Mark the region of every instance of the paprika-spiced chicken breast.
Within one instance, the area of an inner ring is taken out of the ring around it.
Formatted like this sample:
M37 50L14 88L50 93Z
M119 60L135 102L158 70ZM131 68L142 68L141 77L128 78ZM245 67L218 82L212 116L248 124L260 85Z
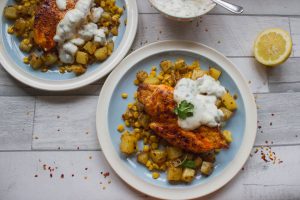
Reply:
M67 9L62 11L58 8L55 0L42 0L36 11L36 15L35 16L33 33L34 35L34 39L37 45L43 49L45 51L49 51L55 47L56 43L53 39L56 33L56 29L58 24L64 17L68 10L72 9L74 8L77 1L78 0L67 0Z
M218 127L213 128L205 126L202 126L195 130L189 131L190 130L185 130L178 126L177 121L177 116L173 113L177 103L173 100L173 96L174 88L164 85L158 85L140 84L138 90L137 97L139 102L143 104L145 112L152 118L152 122L150 124L150 128L158 135L164 139L169 143L175 146L183 149L190 152L196 153L207 152L216 149L228 148L228 144L225 139Z

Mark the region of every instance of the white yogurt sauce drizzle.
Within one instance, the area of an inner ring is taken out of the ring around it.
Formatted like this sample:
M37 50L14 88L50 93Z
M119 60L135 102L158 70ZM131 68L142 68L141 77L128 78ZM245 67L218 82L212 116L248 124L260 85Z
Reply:
M201 13L205 12L207 8L211 6L212 2L209 0L152 0L153 4L160 10L171 16L186 18L198 16Z
M60 11L61 10L63 10L61 11L66 10L67 4L67 0L56 0L56 4Z
M79 0L76 4L74 9L70 10L66 13L64 17L57 26L56 34L53 39L58 43L59 52L59 56L60 60L64 63L73 63L75 54L78 50L78 46L83 46L84 42L89 40L94 39L94 41L104 45L106 41L105 29L103 28L98 29L96 22L98 22L103 12L103 8L91 8L94 4L94 0ZM88 16L93 22L86 24L85 23Z
M217 98L223 96L226 92L225 88L217 81L210 76L204 75L203 77L196 80L189 79L185 78L182 79L176 84L174 92L174 100L179 104L180 102L185 100L190 103L194 104L194 109L193 116L183 119L178 118L178 125L182 128L188 130L193 130L203 125L211 127L215 127L219 125L224 115L222 111L215 105Z

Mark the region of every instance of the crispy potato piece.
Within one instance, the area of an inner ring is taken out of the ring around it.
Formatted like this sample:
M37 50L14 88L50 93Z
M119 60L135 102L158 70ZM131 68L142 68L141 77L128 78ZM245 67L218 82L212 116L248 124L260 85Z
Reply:
M229 143L231 143L233 141L232 136L232 135L231 131L228 130L224 130L223 133L225 140Z
M224 94L221 98L223 104L224 104L226 108L232 111L237 109L237 105L235 100L231 94L227 92L227 93Z
M233 112L224 107L222 107L219 109L223 112L224 116L225 117L223 117L225 121L229 120L232 116Z
M167 154L166 151L157 149L155 150L151 150L150 153L150 157L153 161L154 162L159 164L165 162L167 158Z
M171 182L173 182L180 181L182 176L182 168L176 168L172 166L168 168L167 171L167 180Z
M121 152L127 155L130 155L136 152L137 148L137 138L133 135L126 132L127 133L122 134L121 139L120 148Z
M215 68L211 67L210 69L209 67L209 75L215 79L216 80L218 80L221 74L221 71Z
M196 173L194 169L187 168L186 167L183 171L181 178L182 181L189 183L193 181L195 177L195 176Z
M202 164L202 165L200 170L202 174L208 176L212 173L214 169L214 165L213 163L204 161Z
M145 165L146 165L147 161L149 160L149 156L148 153L144 152L142 152L138 154L137 157L137 161L142 164Z
M182 149L176 147L170 146L169 145L166 149L168 157L169 160L173 160L180 157L181 155L182 157L183 152L182 154Z
M160 84L160 80L156 77L147 77L144 81L145 84L156 85Z
M99 61L103 61L107 59L108 55L108 50L106 46L98 49L97 49L95 53L94 54L97 60Z
M76 62L80 64L86 65L88 62L89 58L87 53L81 51L77 51L76 56Z

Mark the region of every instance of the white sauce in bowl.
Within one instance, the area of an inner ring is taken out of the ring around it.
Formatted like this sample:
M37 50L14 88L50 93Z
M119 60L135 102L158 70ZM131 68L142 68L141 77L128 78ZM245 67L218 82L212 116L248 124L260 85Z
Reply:
M212 8L213 4L211 0L151 0L151 1L156 8L161 11L167 14L168 15L181 18L191 18L202 15L204 13L205 13Z
M178 125L182 128L188 130L193 130L203 125L211 127L215 127L219 125L224 115L222 111L215 105L217 98L223 96L226 92L225 88L219 83L221 82L214 80L211 76L204 75L203 77L196 80L189 79L185 78L182 79L176 84L174 92L174 99L178 104L185 100L190 103L194 104L194 109L193 116L182 119L178 118Z

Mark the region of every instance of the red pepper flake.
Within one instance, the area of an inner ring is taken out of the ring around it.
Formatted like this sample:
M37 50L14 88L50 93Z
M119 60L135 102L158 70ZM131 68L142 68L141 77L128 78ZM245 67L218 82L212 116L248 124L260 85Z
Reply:
M264 153L261 157L265 162L269 162L268 161L266 158L266 157Z
M102 184L102 182L99 183Z
M205 32L208 32L208 29L206 27Z
M38 175L33 176L36 177L38 177Z
M65 178L64 177L64 174L61 174L61 179Z
M89 132L86 132L86 134L89 134Z
M105 179L107 177L111 174L109 172L105 172L103 175Z
M280 160L279 163L279 164L284 162Z
M58 151L59 150L62 148L58 147Z

